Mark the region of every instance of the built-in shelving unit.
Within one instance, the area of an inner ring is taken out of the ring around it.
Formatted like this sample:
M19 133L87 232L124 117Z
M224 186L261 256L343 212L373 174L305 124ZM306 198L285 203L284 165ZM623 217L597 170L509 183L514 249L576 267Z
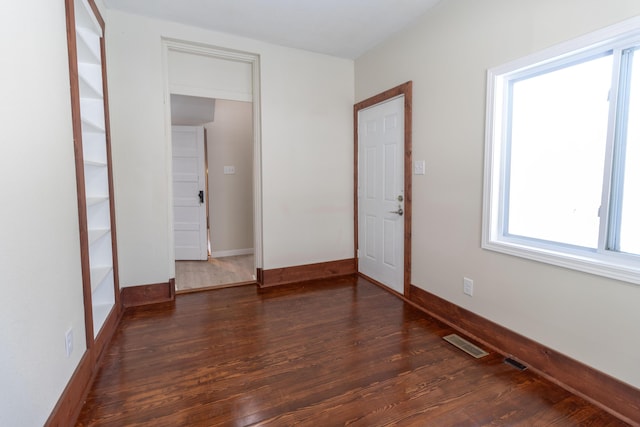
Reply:
M104 21L94 0L64 0L68 48L69 80L78 212L80 257L84 315L84 327L86 347L74 373L45 425L74 425L82 406L83 391L88 390L121 317L122 310L118 274L115 214L109 121L108 95L105 60ZM66 336L73 336L70 329Z
M90 0L67 0L72 2L74 19L73 28L75 35L75 60L70 63L72 83L72 103L74 110L74 121L80 122L74 124L74 135L76 146L78 181L85 185L79 185L79 206L85 210L80 213L81 237L86 235L86 241L82 241L84 278L85 304L90 303L91 310L84 309L87 314L87 331L92 330L92 337L88 331L88 341L97 337L117 302L117 270L114 257L115 247L110 159L108 123L103 60L103 22ZM77 71L77 82L73 81Z

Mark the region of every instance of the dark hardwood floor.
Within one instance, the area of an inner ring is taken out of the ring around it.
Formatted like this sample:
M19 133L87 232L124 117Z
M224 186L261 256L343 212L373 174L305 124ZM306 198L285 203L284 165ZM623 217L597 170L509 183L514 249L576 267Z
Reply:
M360 426L470 426L499 425L615 426L626 425L607 413L530 372L515 370L494 353L477 360L440 339L454 331L376 286L354 276L260 290L251 285L176 296L176 302L127 309L110 346L76 425L141 426L245 426L249 425Z

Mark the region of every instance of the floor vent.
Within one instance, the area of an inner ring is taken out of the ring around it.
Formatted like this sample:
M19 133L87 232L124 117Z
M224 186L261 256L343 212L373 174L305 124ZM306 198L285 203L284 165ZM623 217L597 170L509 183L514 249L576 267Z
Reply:
M504 363L514 367L515 368L521 371L523 371L527 369L527 366L526 366L519 362L511 358L505 358L504 361Z
M480 348L456 334L452 334L443 337L443 339L458 348L470 355L476 358L481 358L490 354Z

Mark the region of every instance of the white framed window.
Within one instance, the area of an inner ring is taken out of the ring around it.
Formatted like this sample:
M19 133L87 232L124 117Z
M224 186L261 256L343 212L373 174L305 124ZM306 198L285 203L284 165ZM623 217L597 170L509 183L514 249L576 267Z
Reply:
M488 71L483 224L482 248L488 249L630 282L640 284L640 16Z

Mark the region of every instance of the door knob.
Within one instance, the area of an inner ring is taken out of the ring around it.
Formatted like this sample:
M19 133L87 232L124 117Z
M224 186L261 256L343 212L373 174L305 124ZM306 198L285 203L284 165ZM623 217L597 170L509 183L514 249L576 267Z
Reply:
M204 194L203 190L200 190L198 194L199 200L199 201L201 204L204 203Z
M397 211L390 211L390 213L398 214L398 215L402 216L404 212L402 208L400 206Z

